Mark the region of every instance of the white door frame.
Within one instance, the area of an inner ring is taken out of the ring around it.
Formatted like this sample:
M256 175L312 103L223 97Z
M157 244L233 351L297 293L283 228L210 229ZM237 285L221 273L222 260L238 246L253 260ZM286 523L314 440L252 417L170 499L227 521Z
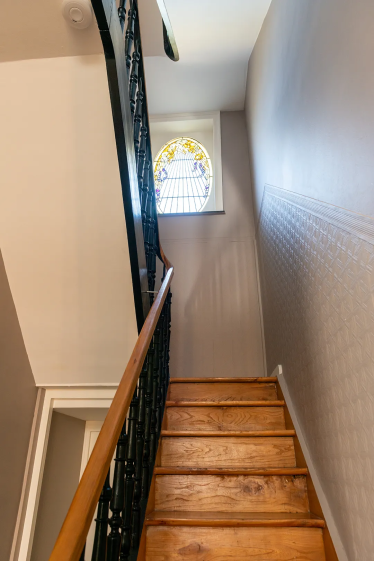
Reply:
M44 394L44 400L40 400L39 407L41 411L37 414L40 420L38 429L32 434L30 443L29 450L35 449L33 462L30 462L28 471L25 475L25 481L24 488L29 488L28 495L21 498L20 511L17 519L24 519L22 527L17 527L13 541L11 561L30 561L35 527L40 495L49 436L53 409L67 409L82 408L109 409L117 388L112 386L65 388L67 387L46 388Z

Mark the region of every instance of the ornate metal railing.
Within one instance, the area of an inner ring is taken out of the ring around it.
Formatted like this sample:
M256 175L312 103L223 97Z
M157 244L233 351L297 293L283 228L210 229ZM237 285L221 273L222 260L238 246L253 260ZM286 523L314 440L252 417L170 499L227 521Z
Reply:
M140 335L114 398L51 555L50 561L136 561L157 450L169 381L169 365L171 302L170 286L174 269L163 253L159 240L147 103L137 0L121 0L118 11L113 0L91 0L101 36L105 54L129 246L136 314ZM85 541L97 507L97 512L94 544L91 560L86 557ZM157 257L163 262L163 276L160 290L155 293L156 265ZM111 487L110 465L115 452L115 465Z

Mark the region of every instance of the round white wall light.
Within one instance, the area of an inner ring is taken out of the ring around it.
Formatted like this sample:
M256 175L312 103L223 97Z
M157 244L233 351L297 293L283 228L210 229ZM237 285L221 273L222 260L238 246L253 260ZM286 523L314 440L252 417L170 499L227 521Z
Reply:
M88 27L91 23L93 18L92 8L91 4L89 0L63 0L62 7L62 13L66 21L73 27L77 29L84 29Z

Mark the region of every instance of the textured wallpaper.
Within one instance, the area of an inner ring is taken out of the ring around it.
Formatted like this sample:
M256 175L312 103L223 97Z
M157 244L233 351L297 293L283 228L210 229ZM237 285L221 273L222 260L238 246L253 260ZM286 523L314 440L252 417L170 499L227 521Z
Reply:
M264 195L257 237L258 243L268 372L272 371L278 363L283 365L285 377L312 457L350 561L372 561L374 557L374 220L279 189L267 186Z

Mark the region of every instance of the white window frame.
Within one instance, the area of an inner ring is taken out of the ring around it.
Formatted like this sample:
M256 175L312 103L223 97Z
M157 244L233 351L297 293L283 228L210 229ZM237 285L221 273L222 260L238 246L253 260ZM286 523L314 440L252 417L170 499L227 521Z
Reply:
M213 122L213 158L211 158L213 162L213 179L211 195L214 194L215 202L215 211L206 211L209 212L220 212L224 211L224 205L222 183L222 169L221 146L221 128L220 111L213 111L211 112L188 113L159 115L150 116L150 123L157 123L178 121L201 120L211 119ZM204 214L204 209L203 211L194 213L178 213L178 215L193 214ZM168 214L160 214L160 216L167 218ZM189 137L189 133L186 132L184 136ZM169 216L176 216L173 212ZM155 157L156 153L151 155Z

